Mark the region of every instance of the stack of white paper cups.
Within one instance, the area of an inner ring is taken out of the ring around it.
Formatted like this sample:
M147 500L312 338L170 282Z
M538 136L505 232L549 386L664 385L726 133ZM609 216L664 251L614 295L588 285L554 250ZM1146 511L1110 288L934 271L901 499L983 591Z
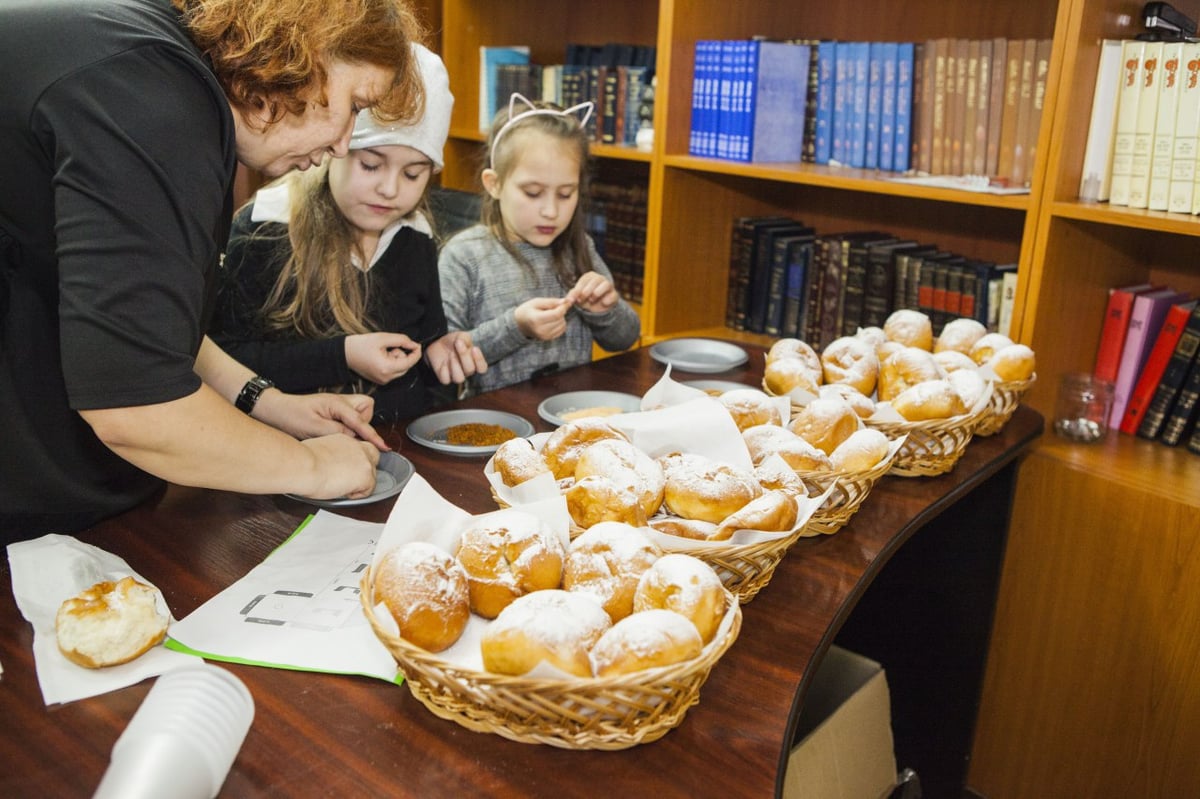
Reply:
M159 677L113 747L110 764L95 794L95 799L145 799L170 796L176 799L213 799L218 793L249 729L254 713L253 698L244 684L229 671L204 664L171 671Z

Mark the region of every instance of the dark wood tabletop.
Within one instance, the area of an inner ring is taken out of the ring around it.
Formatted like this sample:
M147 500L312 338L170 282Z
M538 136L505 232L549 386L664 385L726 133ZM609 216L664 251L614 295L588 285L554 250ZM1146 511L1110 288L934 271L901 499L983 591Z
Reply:
M921 528L1016 461L1043 429L1040 415L1022 406L1000 435L974 440L951 473L933 478L883 477L851 522L834 535L801 539L786 555L769 584L745 607L741 636L715 666L681 725L655 742L620 751L576 751L510 741L498 735L472 732L435 716L402 688L376 679L223 664L247 684L257 704L254 722L221 792L228 797L373 796L548 796L761 797L778 793L799 709L813 671L864 593L895 553ZM176 618L182 618L250 570L293 532L314 507L282 496L254 496L170 486L147 503L76 536L121 557L162 590ZM150 688L150 682L64 705L44 706L33 665L32 631L15 606L6 558L0 596L0 765L0 796L90 797L107 766L111 747ZM664 367L640 349L468 400L460 405L509 411L529 419L539 431L553 429L535 413L540 401L559 392L602 389L642 393L663 375ZM447 499L475 514L495 509L482 470L484 457L461 458L414 444L399 427L383 431L387 440ZM717 375L674 373L678 380L715 378L759 385L763 350L747 346L748 364ZM384 522L393 502L337 510L354 518Z

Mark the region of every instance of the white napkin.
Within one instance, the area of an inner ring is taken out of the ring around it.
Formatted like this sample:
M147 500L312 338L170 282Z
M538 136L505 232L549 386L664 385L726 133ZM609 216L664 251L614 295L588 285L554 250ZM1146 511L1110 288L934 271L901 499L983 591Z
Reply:
M46 704L69 702L119 689L174 669L196 664L197 658L157 646L129 663L100 669L88 669L72 663L58 649L55 631L55 617L62 602L101 581L115 581L131 575L143 583L150 584L119 557L67 535L49 534L37 539L9 544L7 548L14 596L21 613L34 629L33 650L39 683ZM161 610L170 612L160 594Z

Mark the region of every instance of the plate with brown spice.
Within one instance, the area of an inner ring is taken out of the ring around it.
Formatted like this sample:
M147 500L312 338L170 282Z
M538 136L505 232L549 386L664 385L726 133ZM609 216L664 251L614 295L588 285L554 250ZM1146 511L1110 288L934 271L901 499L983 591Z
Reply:
M447 453L466 456L490 455L506 440L516 437L525 437L534 434L534 426L522 417L505 412L483 409L459 409L434 413L418 418L409 424L406 431L409 438L419 444Z

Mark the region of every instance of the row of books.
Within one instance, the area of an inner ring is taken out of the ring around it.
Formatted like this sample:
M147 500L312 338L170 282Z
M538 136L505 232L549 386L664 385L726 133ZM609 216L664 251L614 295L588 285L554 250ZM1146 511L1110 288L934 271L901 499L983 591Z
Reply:
M914 171L930 175L987 176L1016 187L1029 184L1049 68L1050 40L941 38L922 42L795 40L780 42L761 40L699 40L694 51L689 154L748 162L805 161L895 172Z
M1125 433L1175 446L1186 443L1193 452L1200 453L1200 434L1196 424L1200 406L1200 305L1196 299L1168 287L1146 283L1110 288L1094 370L1096 377L1114 382L1114 402L1108 426Z
M925 244L873 230L823 234L797 220L784 216L735 217L731 238L726 324L735 329L782 337L799 337L821 350L837 337L854 334L860 327L882 326L891 312L904 308L920 310L930 317L936 335L948 320L963 316L977 319L992 331L1007 332L1016 285L1016 265L969 258Z
M1080 200L1107 201L1112 205L1194 214L1200 212L1200 192L1196 186L1200 171L1197 167L1200 138L1200 42L1125 40L1105 39L1101 45L1079 193Z
M619 292L628 302L641 304L643 296L643 288L648 192L644 185L629 185L592 181L587 226L599 253L613 274L614 284Z
M594 102L594 110L587 124L593 141L611 144L634 145L639 128L652 124L653 102L654 47L623 45L588 46L573 44L569 46L565 63L544 65L531 62L529 48L525 46L498 47L484 46L480 48L480 130L488 130L498 109L506 108L513 93L519 93L531 100L544 100L565 108L589 101Z

